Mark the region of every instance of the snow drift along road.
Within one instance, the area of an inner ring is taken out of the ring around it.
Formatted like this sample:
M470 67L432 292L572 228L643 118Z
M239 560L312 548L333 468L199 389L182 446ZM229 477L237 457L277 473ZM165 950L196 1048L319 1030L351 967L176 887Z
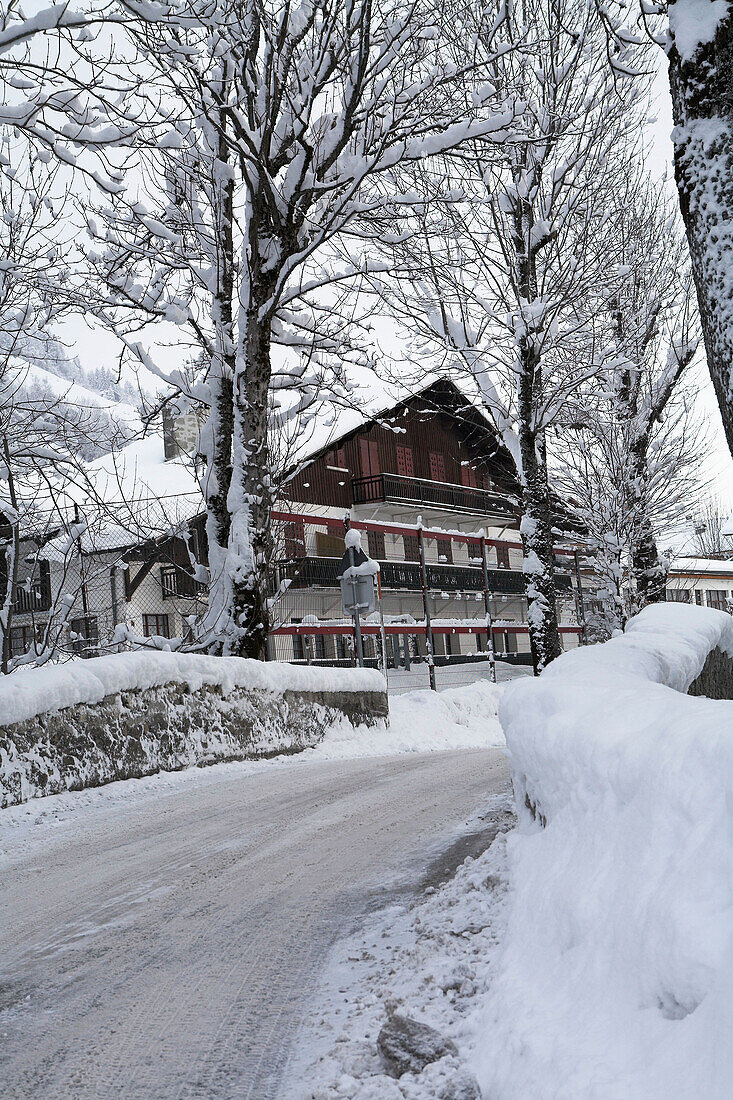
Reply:
M733 656L733 618L721 612L676 603L648 608L629 624L626 634L606 644L570 652L553 663L537 681L523 681L507 686L500 708L521 813L524 790L548 823L543 830L525 810L521 831L509 843L513 896L506 941L477 1028L476 1065L485 1095L501 1100L535 1097L550 1100L727 1100L733 1093L733 704L681 695L700 672L709 652L716 647Z

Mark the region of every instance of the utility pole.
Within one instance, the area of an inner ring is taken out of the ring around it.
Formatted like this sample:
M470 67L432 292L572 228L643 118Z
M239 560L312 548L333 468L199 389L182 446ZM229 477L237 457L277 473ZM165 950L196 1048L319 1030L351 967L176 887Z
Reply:
M495 654L493 634L493 621L490 603L491 595L489 587L487 552L486 538L482 529L480 538L482 562L483 582L483 591L486 620L490 669L490 681L496 684L496 673Z
M421 570L421 582L423 603L426 627L426 637L427 659L429 674L430 690L437 691L435 672L433 636L429 603L429 593L428 589L424 541L421 516L418 520L418 538L419 558Z

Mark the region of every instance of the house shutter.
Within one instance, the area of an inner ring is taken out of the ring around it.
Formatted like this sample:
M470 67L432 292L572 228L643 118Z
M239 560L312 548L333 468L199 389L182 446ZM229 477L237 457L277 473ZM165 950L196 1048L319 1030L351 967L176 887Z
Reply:
M376 441L362 438L359 440L360 452L361 472L363 477L374 476L380 474L379 464L378 445Z
M397 469L398 475L409 477L414 477L413 453L411 447L401 445L397 445L396 449Z
M445 483L445 464L443 452L430 452L430 466L431 480Z

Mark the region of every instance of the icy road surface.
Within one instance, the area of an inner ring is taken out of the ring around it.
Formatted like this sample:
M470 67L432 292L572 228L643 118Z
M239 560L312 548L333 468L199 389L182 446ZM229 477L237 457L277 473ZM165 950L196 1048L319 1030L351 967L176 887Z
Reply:
M130 797L106 798L104 791L93 792L77 807L54 818L52 798L42 800L50 812L34 825L7 829L0 845L0 1091L5 1098L141 1098L248 1098L262 1100L277 1096L277 1083L329 946L370 909L433 874L444 876L467 852L457 837L476 829L482 807L509 783L506 763L500 749L485 749L391 757L215 767L176 786L131 788Z

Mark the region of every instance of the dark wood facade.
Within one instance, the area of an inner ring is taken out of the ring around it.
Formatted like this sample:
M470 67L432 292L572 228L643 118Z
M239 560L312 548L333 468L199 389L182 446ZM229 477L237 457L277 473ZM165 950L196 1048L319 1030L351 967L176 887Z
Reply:
M480 413L467 405L459 390L448 382L441 382L359 427L316 455L305 465L285 479L281 496L292 501L347 509L355 502L351 481L387 474L487 491L516 498L518 491L511 460Z

